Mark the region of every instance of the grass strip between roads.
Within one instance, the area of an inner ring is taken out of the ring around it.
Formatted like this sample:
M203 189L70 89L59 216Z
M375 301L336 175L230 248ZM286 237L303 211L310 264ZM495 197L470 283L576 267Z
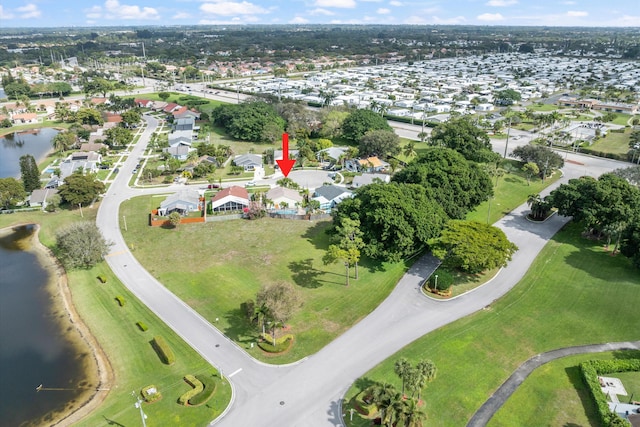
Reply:
M637 339L637 326L640 322L640 283L637 270L632 267L628 259L620 255L613 257L605 253L600 242L582 239L580 225L570 224L548 243L521 282L505 297L483 310L444 327L416 341L370 371L351 388L346 395L347 401L372 381L390 382L400 388L401 384L393 371L393 363L402 356L412 361L431 358L438 369L438 376L422 393L428 418L426 426L460 426L465 424L479 407L519 365L533 355L546 351L567 346ZM527 402L523 400L519 408L523 413L547 406L534 400ZM581 402L577 402L573 412L585 411ZM354 415L354 426L366 425ZM350 408L346 403L344 413Z

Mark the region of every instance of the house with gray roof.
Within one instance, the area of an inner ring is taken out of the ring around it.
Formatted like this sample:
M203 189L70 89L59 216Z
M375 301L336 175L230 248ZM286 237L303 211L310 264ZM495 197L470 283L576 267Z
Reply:
M369 185L376 182L385 183L390 183L390 175L377 173L364 173L354 177L352 183L352 188L359 188L366 185Z
M238 155L234 157L233 163L237 166L242 166L245 171L252 171L258 168L262 167L263 164L262 155L254 154L249 153L249 154Z
M329 211L344 199L352 197L353 193L344 187L333 185L325 185L315 189L313 196L313 200L317 200L320 204L320 209L327 211Z
M41 207L44 209L48 203L51 197L58 193L58 188L46 188L44 189L39 189L33 190L28 199L29 206L34 207Z
M158 211L158 215L163 216L167 216L174 211L186 216L188 213L200 210L201 203L200 202L200 197L197 191L189 190L185 190L173 194L169 196L162 202Z

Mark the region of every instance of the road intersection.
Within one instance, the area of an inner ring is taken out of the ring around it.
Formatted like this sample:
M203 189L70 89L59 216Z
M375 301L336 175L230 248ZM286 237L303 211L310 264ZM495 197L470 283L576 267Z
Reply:
M126 245L119 221L119 205L129 198L145 194L167 193L185 187L181 185L149 189L128 188L128 179L158 123L155 118L145 115L147 125L131 154L105 195L98 212L97 223L105 237L115 243L106 259L114 273L128 289L210 363L226 375L233 390L233 400L223 415L211 423L222 426L342 426L341 399L351 384L370 369L413 341L430 332L487 306L510 290L524 275L539 252L547 242L569 219L555 216L541 225L525 220L526 205L520 206L496 223L519 248L509 265L489 283L452 301L442 302L427 298L420 292L420 285L436 269L437 261L428 255L417 260L399 282L388 298L372 313L317 353L291 365L273 366L257 361L167 289L139 264ZM543 196L561 182L586 174L594 176L625 165L615 161L570 154L562 180L544 191Z

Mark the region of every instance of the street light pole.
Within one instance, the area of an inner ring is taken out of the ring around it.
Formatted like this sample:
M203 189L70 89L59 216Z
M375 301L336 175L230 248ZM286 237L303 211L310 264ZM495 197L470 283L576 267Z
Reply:
M139 409L140 414L143 427L146 427L146 420L147 416L146 415L143 411L141 403L142 403L142 401L138 395L137 397L134 390L132 393L136 398L137 400L134 406Z
M438 276L436 273L435 278L435 285L434 285L436 292L437 290L437 286Z

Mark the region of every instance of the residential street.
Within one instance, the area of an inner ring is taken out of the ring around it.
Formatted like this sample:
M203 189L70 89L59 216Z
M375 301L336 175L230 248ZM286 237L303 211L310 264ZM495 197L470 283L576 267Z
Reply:
M342 426L340 400L354 380L407 344L436 329L487 306L510 290L523 276L536 256L550 238L567 222L566 218L555 216L542 224L534 224L523 218L528 206L522 205L495 224L506 232L508 238L520 248L506 268L492 281L468 294L446 302L431 300L421 294L420 285L436 267L436 261L428 255L418 260L404 276L390 296L372 313L319 352L295 364L279 367L266 365L253 359L151 276L136 260L126 246L119 225L118 209L121 202L137 195L166 192L185 186L177 186L142 190L128 188L127 183L136 164L157 124L156 118L144 116L148 124L139 141L106 194L98 212L97 223L106 238L115 243L106 259L114 274L146 305L195 349L228 377L234 389L234 398L227 412L215 424L223 426ZM553 186L584 174L595 176L627 164L609 160L569 154L562 179Z

